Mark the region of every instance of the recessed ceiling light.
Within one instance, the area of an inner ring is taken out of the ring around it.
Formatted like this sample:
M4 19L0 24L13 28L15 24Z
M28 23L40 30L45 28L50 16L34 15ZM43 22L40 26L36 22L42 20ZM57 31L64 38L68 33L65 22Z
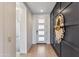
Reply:
M39 10L42 12L43 12L43 9Z

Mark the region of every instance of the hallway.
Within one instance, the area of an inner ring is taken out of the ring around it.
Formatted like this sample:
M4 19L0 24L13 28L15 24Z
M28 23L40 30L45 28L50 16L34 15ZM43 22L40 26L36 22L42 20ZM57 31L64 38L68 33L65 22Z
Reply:
M24 56L31 57L53 57L53 56L55 57L56 55L54 51L55 50L51 48L53 47L49 44L51 44L50 41L50 14L56 3L48 2L39 2L41 3L37 2L38 3L34 2L35 3L31 2L26 2L22 3L16 3L16 9L17 15L16 13L17 19L16 18L17 22L16 25L17 23L16 31L17 29L16 33L17 31L16 35L17 35L16 41L17 39L16 44L16 53L18 53L17 56L24 57L22 56L26 57ZM38 43L40 44L37 44Z
M20 2L7 2L5 3L1 2L0 5L0 57L59 57L79 57L79 15L79 3L75 2L75 3L70 2L64 3L66 2Z
M44 2L33 2L35 3L31 2L26 2L21 4L23 5L21 6L25 6L24 9L22 8L19 8L19 10L22 9L23 11L26 10L25 11L24 13L22 11L21 17L25 18L27 16L27 19L24 19L24 22L23 19L19 18L19 17L17 18L18 20L21 19L21 23L23 20L23 22L21 25L23 26L19 29L23 30L19 32L21 32L21 38L25 38L20 40L23 40L19 43L22 45L17 47L17 52L19 49L19 54L20 52L21 56L25 56L23 55L30 57L45 57L43 56L47 57L50 56L48 57L56 56L57 53L57 57L58 56L64 57L63 56L67 57L70 56L68 57L73 56L79 56L79 40L78 42L79 38L79 19L78 14L79 16L79 10L78 12L79 8L78 9L79 5L78 3L67 2L69 3L61 2L57 3L47 2L48 3ZM41 43L52 44L50 45L41 44ZM25 17L23 16L24 14L25 13L26 13ZM17 41L18 46L19 45L18 42L20 41ZM20 15L19 13L21 12L21 11L17 14ZM18 8L18 7L17 5L17 10ZM21 7L20 4L19 6ZM40 44L36 44L39 43L40 43ZM18 13L18 9L17 11ZM25 22L25 26L24 24ZM54 51L55 48L55 52ZM56 54L54 53L56 52ZM76 10L78 11L75 11Z

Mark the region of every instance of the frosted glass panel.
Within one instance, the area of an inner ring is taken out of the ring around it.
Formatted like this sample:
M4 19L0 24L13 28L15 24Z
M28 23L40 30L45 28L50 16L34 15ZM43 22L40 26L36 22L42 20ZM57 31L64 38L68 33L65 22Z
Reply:
M39 24L38 29L44 29L44 25L40 25Z
M45 23L45 19L38 19L38 23Z
M39 41L44 41L44 37L39 37Z
M38 35L44 35L44 31L38 31Z

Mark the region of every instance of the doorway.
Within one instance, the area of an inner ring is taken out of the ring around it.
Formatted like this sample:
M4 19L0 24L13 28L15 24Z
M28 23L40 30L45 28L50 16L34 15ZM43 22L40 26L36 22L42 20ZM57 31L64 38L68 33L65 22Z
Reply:
M24 4L22 3L18 3L17 1L16 6L16 54L17 56L21 54L27 54L27 30L26 17L26 8Z
M46 34L45 27L45 19L43 18L38 18L37 21L37 26L36 30L37 28L36 33L37 43L45 43L46 39L45 34Z
M43 14L45 15L41 15L37 14L35 15L33 15L33 44L40 43L45 43L50 44L50 20L48 19L50 19L49 15Z

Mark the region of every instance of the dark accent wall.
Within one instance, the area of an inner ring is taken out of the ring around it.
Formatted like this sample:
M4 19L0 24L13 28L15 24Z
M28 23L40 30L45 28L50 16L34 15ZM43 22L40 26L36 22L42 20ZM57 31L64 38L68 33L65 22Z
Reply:
M67 57L77 57L78 56L79 58L79 3L77 2L72 2L74 3L68 2L58 2L55 6L50 15L50 38L51 44L54 48L58 56ZM61 13L64 15L65 23L65 36L61 43L59 44L58 45L55 41L55 36L54 27L55 23L54 25L55 21L55 19L57 15L57 14ZM60 10L62 11L58 13L58 10Z

